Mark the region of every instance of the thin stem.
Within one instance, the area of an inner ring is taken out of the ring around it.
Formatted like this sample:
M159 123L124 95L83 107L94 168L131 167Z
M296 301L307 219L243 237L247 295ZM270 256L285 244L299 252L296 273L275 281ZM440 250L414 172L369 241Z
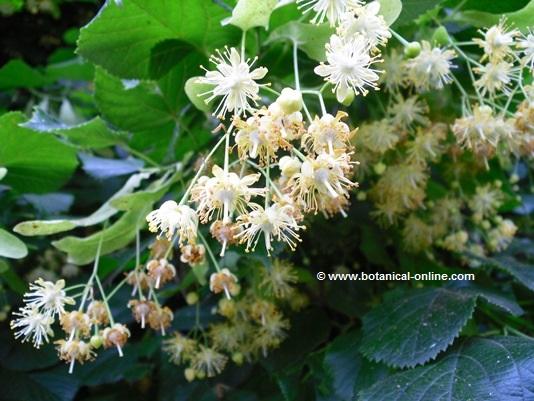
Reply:
M230 135L230 129L226 134L222 136L209 153L204 160L196 174L193 178L182 198L179 204L182 205L186 202L192 188L202 173L208 162L213 155L217 150L222 143L226 140L226 137Z
M107 298L108 302L122 287L127 281L127 277L124 277L114 289L108 294Z
M210 246L209 245L205 238L199 230L198 235L205 246L209 256L213 263L217 272L220 272L221 270L220 266L213 253Z
M82 298L80 302L79 311L83 311L83 308L89 294L93 282L98 271L99 263L100 256L104 237L104 231L107 223L101 233L96 253L92 272L90 277L86 285Z
M275 183L270 179L270 175L265 172L259 165L249 160L245 161L253 167L259 171L266 179L266 181L270 183L270 185L275 191L280 198L283 198L284 196Z
M271 87L267 85L263 85L259 88L265 90L268 92L277 96L280 96L280 92L277 91L271 88Z
M400 35L397 32L390 28L390 31L395 38L404 46L408 46L409 44L409 42Z
M299 76L298 55L298 46L296 42L293 42L293 62L295 81L295 87L297 91L300 91L300 80Z
M121 145L130 153L141 159L147 163L153 166L153 167L162 168L162 166L158 163L153 160L152 159L141 152L138 151L125 144Z
M111 326L115 325L114 324L114 320L108 302L108 298L107 298L105 293L101 282L98 276L96 274L95 279L97 285L101 294L102 300L105 306Z
M245 59L245 51L246 39L246 35L247 31L245 29L242 33L241 44L241 57L242 63Z

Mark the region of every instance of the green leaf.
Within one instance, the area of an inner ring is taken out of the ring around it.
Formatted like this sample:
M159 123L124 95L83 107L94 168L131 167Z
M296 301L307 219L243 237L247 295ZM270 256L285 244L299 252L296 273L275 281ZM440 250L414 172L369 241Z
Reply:
M471 24L477 27L487 27L498 23L501 18L506 18L507 23L512 25L513 27L525 32L530 28L532 28L534 19L534 0L531 0L526 6L519 10L513 12L493 14L488 12L468 10L458 14L456 19L464 23Z
M383 16L385 20L388 25L392 25L397 19L401 13L403 6L401 0L378 0L380 4L380 11L379 13Z
M189 53L195 50L193 46L188 43L181 40L173 39L167 39L157 44L152 48L151 53L149 67L149 74L152 79L158 79L162 77L166 74L176 65Z
M369 387L372 384L388 375L388 370L386 366L366 360L358 351L361 336L359 332L353 331L338 337L327 346L323 364L324 373L321 377L321 383L319 387L320 394L317 398L317 401L331 401L354 400L359 391Z
M15 259L19 259L23 258L28 255L28 250L26 246L23 242L13 235L6 231L0 228L0 257L5 257Z
M232 15L228 22L240 28L241 30L246 31L255 27L263 27L268 30L269 20L271 15L279 0L239 0L232 13Z
M10 186L17 191L22 192L42 193L58 189L68 180L78 164L75 149L63 143L51 136L36 133L29 129L18 126L26 120L22 113L14 112L0 116L0 165L8 169L9 173L2 182Z
M0 90L12 89L22 87L31 88L44 86L48 82L44 74L38 70L31 67L23 61L18 59L14 59L6 63L0 70Z
M145 217L151 209L150 204L141 209L135 209L124 214L113 224L109 227L90 236L84 238L69 236L52 243L57 249L67 253L69 263L80 265L90 264L94 260L99 243L103 234L103 239L101 255L106 255L122 248L126 246L135 238L137 230L143 227L145 223Z
M456 347L434 363L391 376L377 383L361 393L359 401L434 401L438 400L471 401L531 401L534 396L534 340L516 337L497 337L470 340Z
M435 7L440 4L444 0L402 0L402 11L398 17L396 25L404 25L412 22L416 19L421 15Z
M97 210L87 217L75 219L51 220L38 220L22 222L15 226L14 231L22 235L28 236L49 235L71 230L76 227L86 227L98 224L106 220L116 214L119 210L112 205L112 202L130 193L138 187L142 181L151 175L148 173L139 173L131 176L120 190L116 193Z
M44 112L43 110L36 108L34 111L30 120L20 126L32 129L39 132L46 132L53 133L61 137L66 139L71 143L82 148L98 149L118 144L126 141L127 137L124 133L115 132L109 129L100 117L96 117L89 121L79 124L71 126L65 124Z
M78 53L95 64L122 78L148 78L151 52L153 47L166 39L179 39L190 44L204 54L210 54L212 50L238 41L238 30L232 27L222 27L220 22L228 14L223 8L209 0L185 0L175 1L155 0L151 1L139 0L129 0L118 6L113 1L108 1L93 20L81 30L78 45Z
M205 102L204 98L198 95L200 95L207 92L213 88L213 86L208 84L198 82L198 77L192 77L187 80L184 87L187 96L192 104L199 110L208 113L212 112L213 106L212 108L213 102L209 104Z
M0 260L0 277L3 282L7 284L10 289L19 294L25 294L27 287L27 283L19 277L17 273L13 271L9 264L4 260Z
M434 358L451 344L473 314L477 298L472 294L441 288L425 288L413 290L408 294L403 293L392 296L383 303L363 317L363 339L361 349L364 354L372 360L384 362L389 365L400 367L416 366Z
M288 40L293 42L312 59L319 61L326 61L325 49L325 45L329 40L330 36L334 33L334 29L327 24L316 25L303 23L295 21L290 22L281 26L273 31L269 36L266 44L281 40Z

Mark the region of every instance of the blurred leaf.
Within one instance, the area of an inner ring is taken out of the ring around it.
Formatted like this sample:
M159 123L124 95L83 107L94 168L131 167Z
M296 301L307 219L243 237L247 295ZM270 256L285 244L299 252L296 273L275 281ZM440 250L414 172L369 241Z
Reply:
M38 220L22 222L15 226L14 231L25 236L50 235L71 230L76 227L80 226L85 227L94 225L103 222L118 212L118 209L112 206L112 202L133 191L140 185L142 181L151 175L148 173L139 173L131 176L120 190L117 192L97 210L87 217L75 219L47 220Z
M362 392L359 401L433 401L439 400L500 401L530 401L534 393L534 340L515 337L497 337L495 338L484 338L467 341L456 347L434 363L396 374L378 382L369 389Z
M7 174L8 170L4 167L0 167L0 182Z
M96 117L89 121L76 125L70 126L57 119L38 108L36 108L33 113L31 119L23 124L20 125L40 132L48 132L53 133L68 140L75 145L85 148L96 149L106 147L120 143L126 140L126 136L122 133L111 131L100 117Z
M231 17L228 21L229 23L238 27L243 31L247 31L255 27L262 27L268 30L269 20L271 15L279 0L239 0L232 13Z
M329 40L331 35L334 33L334 29L327 24L316 25L303 23L295 21L292 21L272 31L265 43L268 44L277 41L284 40L288 40L294 43L312 59L319 61L326 61L325 45Z
M127 175L137 172L144 166L144 161L130 157L123 159L115 159L103 158L80 152L79 157L82 162L82 169L90 176L97 179L106 179L111 177L115 177Z
M24 400L41 401L66 401L66 399L59 396L37 380L33 379L31 375L21 372L12 371L4 368L0 368L0 385L2 388L2 400L7 401L20 401ZM63 382L67 379L64 375L63 377Z
M380 4L380 10L379 14L383 16L385 20L388 25L392 25L398 18L402 11L403 5L401 0L378 0Z
M29 129L18 126L26 119L21 113L13 112L0 116L0 165L8 169L9 173L2 182L20 192L43 193L56 190L64 184L70 177L77 165L75 149L62 143L53 137L36 133Z
M361 349L366 356L373 360L384 362L389 365L399 367L409 367L424 363L433 358L448 347L458 335L472 315L475 309L476 297L470 294L443 288L423 288L400 294L387 300L363 317L363 337Z
M507 23L512 25L523 32L527 32L529 28L532 28L534 17L534 0L531 0L527 5L519 10L507 13L496 13L494 14L489 12L468 10L456 15L456 20L457 20L463 23L471 24L477 27L488 27L495 24L498 24L501 18L506 18Z
M137 230L144 226L146 216L151 209L152 204L148 204L144 208L132 210L127 212L123 215L113 224L107 228L90 236L84 238L69 236L52 243L56 248L68 254L68 262L78 265L83 265L91 263L94 259L102 234L103 240L101 255L105 255L122 248L126 246L135 238Z
M15 259L19 259L23 258L28 255L28 250L25 244L15 236L4 230L0 228L0 257L5 257Z
M6 283L9 288L13 291L19 294L25 294L27 287L27 283L23 280L17 275L6 261L0 259L0 277L4 283Z
M170 2L162 0L155 0L148 2L141 0L124 1L121 7L108 0L91 23L81 29L78 45L78 53L95 64L122 78L148 78L151 51L154 46L167 39L179 39L189 43L203 53L208 55L214 49L235 42L239 33L234 27L221 27L220 22L227 14L224 9L211 1L203 0L182 0L178 2Z
M48 81L45 75L38 70L31 67L21 60L17 59L13 59L6 63L0 70L0 90L12 89L21 87L28 88L32 88L44 86Z
M40 195L32 194L26 194L21 197L33 206L39 213L49 214L55 214L68 211L72 205L74 201L74 196L69 193L49 193Z
M398 17L395 25L399 26L411 23L417 19L421 15L430 10L441 3L444 0L402 0L402 11Z

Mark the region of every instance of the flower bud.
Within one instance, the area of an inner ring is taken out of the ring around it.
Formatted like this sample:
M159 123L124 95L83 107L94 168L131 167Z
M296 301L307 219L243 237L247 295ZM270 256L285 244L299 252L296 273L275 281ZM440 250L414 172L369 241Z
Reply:
M103 344L103 337L99 335L93 335L90 339L90 343L93 348L96 349L100 348Z
M303 101L301 92L290 88L284 88L281 93L281 94L276 101L280 106L284 113L291 114L297 112L301 110L303 106Z
M186 368L184 371L184 375L186 380L189 382L191 382L195 380L196 374L195 370L192 368Z
M299 159L288 156L283 156L279 161L279 167L283 176L289 178L299 172L302 164Z
M199 299L198 294L195 292L191 292L186 295L186 303L189 305L193 305L197 303Z
M232 354L232 360L235 364L239 366L243 364L244 360L244 358L243 354L239 352L236 352Z
M375 164L373 168L375 173L378 175L382 175L385 171L386 170L386 166L384 163L380 162L376 164Z
M353 90L351 89L349 89L346 96L345 95L344 99L338 99L342 105L346 106L350 106L354 100L355 98L355 94Z
M440 27L436 29L432 37L432 41L437 45L442 46L448 45L449 43L449 35L445 27L441 26Z
M414 58L418 56L420 54L421 50L421 44L418 42L410 42L405 46L404 50L404 54L409 58Z

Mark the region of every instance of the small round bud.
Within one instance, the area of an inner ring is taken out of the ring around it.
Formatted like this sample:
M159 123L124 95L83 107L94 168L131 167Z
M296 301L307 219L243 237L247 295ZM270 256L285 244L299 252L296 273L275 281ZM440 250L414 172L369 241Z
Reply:
M96 349L100 348L103 344L103 337L99 335L93 335L90 339L90 343L93 348Z
M356 197L358 201L363 201L367 199L367 195L366 192L362 191L359 191Z
M184 375L186 380L189 382L190 382L194 381L196 377L196 373L194 369L192 368L186 368L184 371Z
M404 50L404 54L409 58L414 58L418 56L420 54L421 50L421 44L418 42L410 42L405 46Z
M384 163L380 162L376 164L375 164L373 168L374 172L378 175L382 175L385 171L386 170L386 166Z
M342 105L346 106L350 106L354 100L355 98L355 94L353 90L351 89L349 89L346 96L342 99L338 99Z
M442 46L449 44L449 35L445 27L441 26L440 27L436 29L432 37L432 41L436 44Z
M232 354L232 360L235 364L239 366L243 364L244 360L244 358L243 354L239 352L236 352Z
M198 294L195 292L189 292L186 296L186 303L189 305L193 305L197 303L199 299Z
M497 180L495 181L495 185L497 188L501 188L502 186L502 182L501 180Z
M281 158L278 165L280 169L283 176L290 178L299 172L301 168L302 162L296 158L292 157L286 155Z
M206 375L204 371L195 371L195 375L197 379L201 380L205 379Z
M491 223L487 220L483 220L481 224L483 228L487 230L491 228Z
M515 173L510 176L510 182L513 184L517 183L518 181L519 183L520 177L518 176L519 175Z
M291 114L297 112L301 110L303 106L303 101L301 92L290 88L284 88L281 93L281 94L276 101L279 105L283 112L287 114Z

